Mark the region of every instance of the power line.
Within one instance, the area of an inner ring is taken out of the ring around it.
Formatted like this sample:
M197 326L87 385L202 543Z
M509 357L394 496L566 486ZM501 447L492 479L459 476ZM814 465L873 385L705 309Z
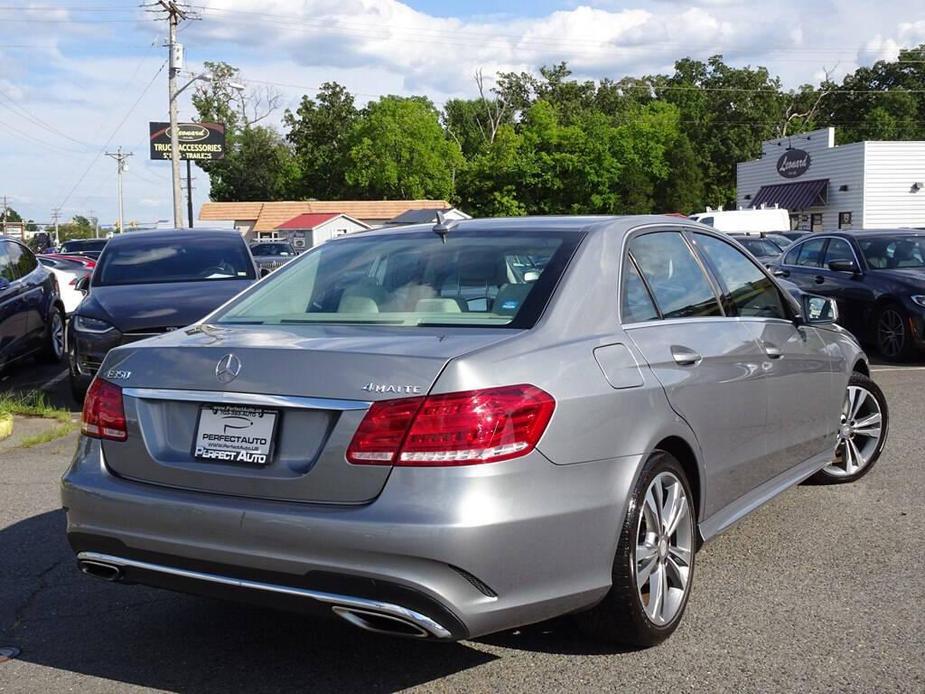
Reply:
M63 208L86 177L91 169L103 154L106 149L137 106L163 70L168 61L164 60L149 82L147 83L138 97L130 107L102 147L96 154L84 171L69 191L60 205Z

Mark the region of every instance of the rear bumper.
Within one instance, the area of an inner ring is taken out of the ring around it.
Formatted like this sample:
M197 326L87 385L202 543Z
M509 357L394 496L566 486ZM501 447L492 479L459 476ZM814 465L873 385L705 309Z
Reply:
M499 631L589 607L601 599L610 587L613 560L627 496L640 461L638 456L566 466L553 465L539 453L492 465L435 469L394 469L381 495L373 503L351 506L262 501L178 490L120 479L107 470L98 441L81 438L75 460L62 482L62 499L67 512L69 541L76 552L108 555L112 563L122 562L125 580L200 594L218 594L288 609L325 610L345 606L402 616L434 638L459 639Z

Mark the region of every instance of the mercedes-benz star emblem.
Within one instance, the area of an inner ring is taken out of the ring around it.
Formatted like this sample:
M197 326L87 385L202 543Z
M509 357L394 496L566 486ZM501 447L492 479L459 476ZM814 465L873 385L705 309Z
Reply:
M225 384L229 383L237 377L241 371L242 365L240 359L235 355L230 353L223 356L216 365L215 372L215 376L219 382Z

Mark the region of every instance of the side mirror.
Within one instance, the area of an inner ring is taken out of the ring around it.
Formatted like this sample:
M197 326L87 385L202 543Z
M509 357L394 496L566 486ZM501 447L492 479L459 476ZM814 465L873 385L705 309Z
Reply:
M803 294L801 301L803 312L803 322L811 325L815 324L820 325L836 323L838 319L838 311L836 302L831 299L821 296L809 294Z
M859 273L859 268L853 260L835 260L828 263L828 269L837 272L844 272L854 274Z
M10 285L10 281L3 277L0 277L0 291L7 289Z
M271 272L269 269L265 268L261 268L260 271L260 278L263 278L269 275Z
M90 283L90 276L86 275L77 280L75 285L75 289L85 294L89 293Z

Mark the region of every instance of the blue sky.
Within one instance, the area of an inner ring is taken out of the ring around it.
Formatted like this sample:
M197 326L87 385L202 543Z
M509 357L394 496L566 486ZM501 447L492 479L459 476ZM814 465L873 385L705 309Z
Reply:
M278 92L281 106L271 121L324 81L337 80L352 90L361 103L385 93L426 94L438 104L453 96L471 96L475 89L472 74L479 68L489 77L499 70L528 70L565 59L579 77L596 79L670 71L675 58L723 53L734 65L765 65L789 86L817 81L827 69L837 76L880 58L894 58L900 47L925 44L925 7L919 2L872 3L867 0L704 0L685 2L678 0L468 0L191 0L203 18L180 28L189 71L197 71L205 60L223 60L239 67L248 90ZM62 217L96 214L105 225L116 220L116 164L102 153L120 146L134 153L125 178L126 218L143 222L170 218L169 163L147 160L147 122L166 118L165 25L139 8L136 0L38 0L23 2L0 1L0 197L7 195L13 208L40 222L49 221L53 207L62 207ZM197 170L195 186L196 209L208 195L207 176ZM181 117L192 116L188 101L182 102Z

